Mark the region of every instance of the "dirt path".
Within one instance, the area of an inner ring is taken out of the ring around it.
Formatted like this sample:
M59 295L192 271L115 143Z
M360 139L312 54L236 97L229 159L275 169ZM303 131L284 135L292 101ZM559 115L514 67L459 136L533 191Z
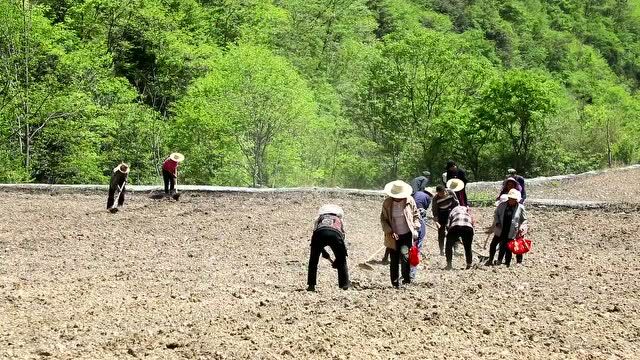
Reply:
M142 195L133 195L124 211L114 216L102 210L104 196L2 193L5 217L0 224L0 358L45 358L68 359L129 358L320 358L498 359L502 358L587 359L635 358L640 350L640 268L637 261L640 250L635 228L640 215L593 212L543 212L535 209L530 215L535 248L521 268L480 268L470 271L443 272L444 259L436 255L435 232L428 233L428 258L416 284L399 292L390 288L387 268L379 266L373 271L352 270L352 278L360 284L356 291L337 290L335 274L326 262L321 262L317 294L304 292L311 222L319 204L329 201L345 206L352 268L382 244L378 221L380 201L364 197L330 198L318 196L257 196L253 195L185 196L181 203L150 200ZM476 211L485 225L489 221L490 209ZM454 266L461 268L464 260L457 256Z

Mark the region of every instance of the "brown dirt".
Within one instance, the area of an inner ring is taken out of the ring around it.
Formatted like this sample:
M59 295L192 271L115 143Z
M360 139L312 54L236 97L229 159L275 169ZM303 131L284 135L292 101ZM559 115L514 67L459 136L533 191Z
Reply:
M559 182L554 182L538 186L527 187L527 196L534 198L557 199L592 201L601 201L615 203L640 203L640 168L620 171L612 171L592 176L580 177L573 180L567 180Z
M637 260L640 250L636 229L640 219L639 213L532 210L530 214L534 251L525 256L525 267L443 271L444 259L436 255L435 231L428 232L428 257L416 283L399 291L390 288L387 267L379 266L368 272L355 267L383 243L378 222L380 199L361 197L330 198L318 195L247 195L199 196L185 193L180 203L151 200L140 194L129 196L125 210L113 216L102 209L106 198L101 195L23 193L3 192L3 220L0 224L0 358L98 359L103 358L246 358L479 359L635 359L640 349L640 267ZM309 233L316 209L326 201L345 206L350 253L349 261L356 290L339 291L335 273L325 261L320 263L318 293L305 292ZM491 209L478 209L481 225L488 225ZM454 266L462 268L463 258L455 257Z

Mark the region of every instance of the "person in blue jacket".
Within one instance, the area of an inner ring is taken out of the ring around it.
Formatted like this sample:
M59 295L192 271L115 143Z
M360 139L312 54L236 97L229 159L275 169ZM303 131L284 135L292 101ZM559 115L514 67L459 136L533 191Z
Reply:
M421 252L423 241L426 235L427 211L430 205L431 201L431 197L425 188L428 182L419 182L418 179L420 178L416 178L411 184L417 184L417 188L412 186L413 193L411 194L415 201L419 211L420 215L420 228L418 232L418 237L416 245L418 248L419 252ZM417 267L411 267L410 275L412 279L415 279L417 272Z

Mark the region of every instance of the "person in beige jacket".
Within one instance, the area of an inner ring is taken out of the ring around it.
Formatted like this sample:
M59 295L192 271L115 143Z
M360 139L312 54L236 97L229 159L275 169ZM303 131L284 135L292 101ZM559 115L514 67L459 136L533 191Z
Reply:
M412 189L410 185L402 181L399 180L388 183L383 190L388 197L384 200L380 217L382 227L384 234L384 244L390 254L390 277L392 285L396 288L399 288L399 271L398 266L400 265L402 269L403 284L408 284L411 282L410 275L410 268L408 260L409 249L418 238L418 231L420 227L420 215L414 199L411 197Z

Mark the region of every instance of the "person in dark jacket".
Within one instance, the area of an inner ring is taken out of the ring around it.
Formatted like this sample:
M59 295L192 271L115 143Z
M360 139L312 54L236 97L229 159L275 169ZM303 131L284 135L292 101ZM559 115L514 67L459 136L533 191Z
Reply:
M414 193L418 191L424 191L424 190L429 184L431 175L429 171L423 171L422 175L415 178L411 181L411 185L413 192Z
M524 204L525 201L527 196L526 194L525 183L525 178L522 176L517 174L517 170L513 168L509 168L511 169L508 169L508 177L514 178L518 183L520 186L521 190L521 195L522 199L520 203Z
M128 178L129 170L129 165L125 163L121 163L115 168L113 170L110 182L107 204L107 209L112 213L118 212L119 208L123 206L125 201L125 186ZM115 205L115 199L117 199L117 208Z
M179 164L185 159L184 155L177 153L173 153L164 160L162 167L163 178L164 182L164 188L165 196L171 196L175 201L179 200L180 194L178 194L175 188L177 181L178 172L177 172Z
M465 206L469 206L467 197L466 192L466 186L468 182L465 171L458 168L457 164L453 160L448 160L446 167L446 180L447 182L452 179L460 179L464 183L465 187L461 190L456 192L460 205Z
M441 256L445 256L445 246L446 228L448 223L451 210L460 204L456 195L452 190L448 189L441 185L436 186L436 194L432 200L432 213L434 218L437 222L438 234L438 240Z
M308 269L308 286L307 291L315 291L317 279L317 268L320 256L331 259L330 258L324 247L330 247L335 257L331 265L338 270L338 286L346 291L350 286L347 262L348 255L345 240L345 235L343 219L344 215L343 210L337 205L328 204L322 206L319 210L319 214L314 224L314 229L311 240L311 248Z

